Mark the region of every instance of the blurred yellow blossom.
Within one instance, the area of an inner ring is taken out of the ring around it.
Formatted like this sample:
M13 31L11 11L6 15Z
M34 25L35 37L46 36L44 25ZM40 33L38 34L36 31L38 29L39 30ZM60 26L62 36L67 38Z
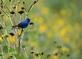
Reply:
M82 17L82 9L80 12L80 17Z
M3 40L1 35L0 38L0 42L4 41Z
M22 5L19 1L16 5L16 7L15 11L17 12L21 10L21 7L23 7L23 3Z
M54 31L55 29L57 33L65 24L65 22L63 18L59 17L58 16L54 22Z
M60 17L56 19L56 25L61 26L63 26L65 23L64 19Z
M11 35L8 35L7 40L9 44L15 44L16 40L16 37Z
M61 11L60 9L60 15L66 17L71 15L71 11L66 9L62 9Z
M71 32L71 28L69 27L64 27L60 29L59 34L62 39L63 39L64 43L65 43L69 42L70 38L69 40L69 32Z
M3 19L6 24L9 20L9 19L8 15L4 15L3 18Z
M70 51L70 49L65 47L63 47L62 46L61 51L65 53L69 53Z
M19 6L16 6L16 12L17 12L21 10Z
M65 43L69 43L70 41L69 37L65 36L63 38L63 42Z
M34 21L39 23L39 24L43 23L43 19L44 20L41 16L37 15L34 15Z
M50 59L59 59L59 56L57 56L51 55Z
M54 34L50 31L48 32L47 33L48 38L51 38L53 35Z
M76 31L80 32L81 30L82 29L80 24L78 23L76 23L75 26Z
M47 28L45 24L40 24L39 29L39 30L41 33L45 32Z
M63 37L66 33L67 32L70 30L66 27L65 27L61 29L60 30L60 36L62 36Z
M47 15L48 15L49 11L50 10L46 7L42 7L41 10L42 14Z

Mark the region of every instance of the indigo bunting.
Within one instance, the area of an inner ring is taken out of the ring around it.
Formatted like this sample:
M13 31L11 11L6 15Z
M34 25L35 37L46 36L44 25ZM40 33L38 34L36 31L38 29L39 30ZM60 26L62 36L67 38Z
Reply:
M13 26L13 28L18 27L19 28L23 28L21 29L28 27L26 26L30 25L31 22L29 18L26 18L26 19L22 21L17 25ZM31 25L32 25L32 24L31 23Z

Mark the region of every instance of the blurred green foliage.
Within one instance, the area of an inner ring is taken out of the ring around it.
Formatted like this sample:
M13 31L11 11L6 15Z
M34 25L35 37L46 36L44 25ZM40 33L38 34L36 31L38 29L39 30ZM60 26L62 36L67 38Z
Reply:
M3 8L1 8L1 0L0 1L0 13L1 11L0 18L0 23L3 27L3 29L0 29L0 59L80 59L82 58L81 54L82 55L82 38L81 40L82 36L82 5L81 7L82 1L80 0L40 0L34 5L29 13L28 14L27 12L30 6L34 0L3 0ZM22 43L21 44L21 51L22 52L18 53L18 41L16 41L21 38L18 37L17 37L20 33L20 28L18 31L16 28L16 31L11 29L13 24L14 25L17 24L26 17L27 17L27 13L28 15L28 16L34 24L33 26L29 26L25 29L24 30L23 35L22 33L21 39ZM21 7L25 7L24 14L21 15L17 12L21 10ZM12 32L16 35L13 36L9 35L10 32ZM14 11L15 13L14 15L9 13L11 12L9 11ZM14 5L16 9L13 9Z

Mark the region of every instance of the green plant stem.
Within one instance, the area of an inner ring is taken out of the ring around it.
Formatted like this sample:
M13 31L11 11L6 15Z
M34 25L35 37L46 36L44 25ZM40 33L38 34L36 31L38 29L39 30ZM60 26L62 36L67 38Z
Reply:
M20 35L18 37L18 46L19 44L18 48L18 52L20 55L21 49L21 38L23 31L23 30L22 28Z
M32 4L31 4L26 12L27 17L30 11L33 6L34 5L39 1L37 0L35 2L34 0Z

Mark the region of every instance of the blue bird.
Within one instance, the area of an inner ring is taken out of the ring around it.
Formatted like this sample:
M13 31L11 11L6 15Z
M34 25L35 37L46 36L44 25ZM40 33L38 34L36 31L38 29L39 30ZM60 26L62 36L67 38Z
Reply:
M12 26L13 28L17 27L18 28L22 28L22 29L27 27L29 25L33 25L33 22L32 24L29 18L26 18L26 19L22 21L18 24L14 26Z

